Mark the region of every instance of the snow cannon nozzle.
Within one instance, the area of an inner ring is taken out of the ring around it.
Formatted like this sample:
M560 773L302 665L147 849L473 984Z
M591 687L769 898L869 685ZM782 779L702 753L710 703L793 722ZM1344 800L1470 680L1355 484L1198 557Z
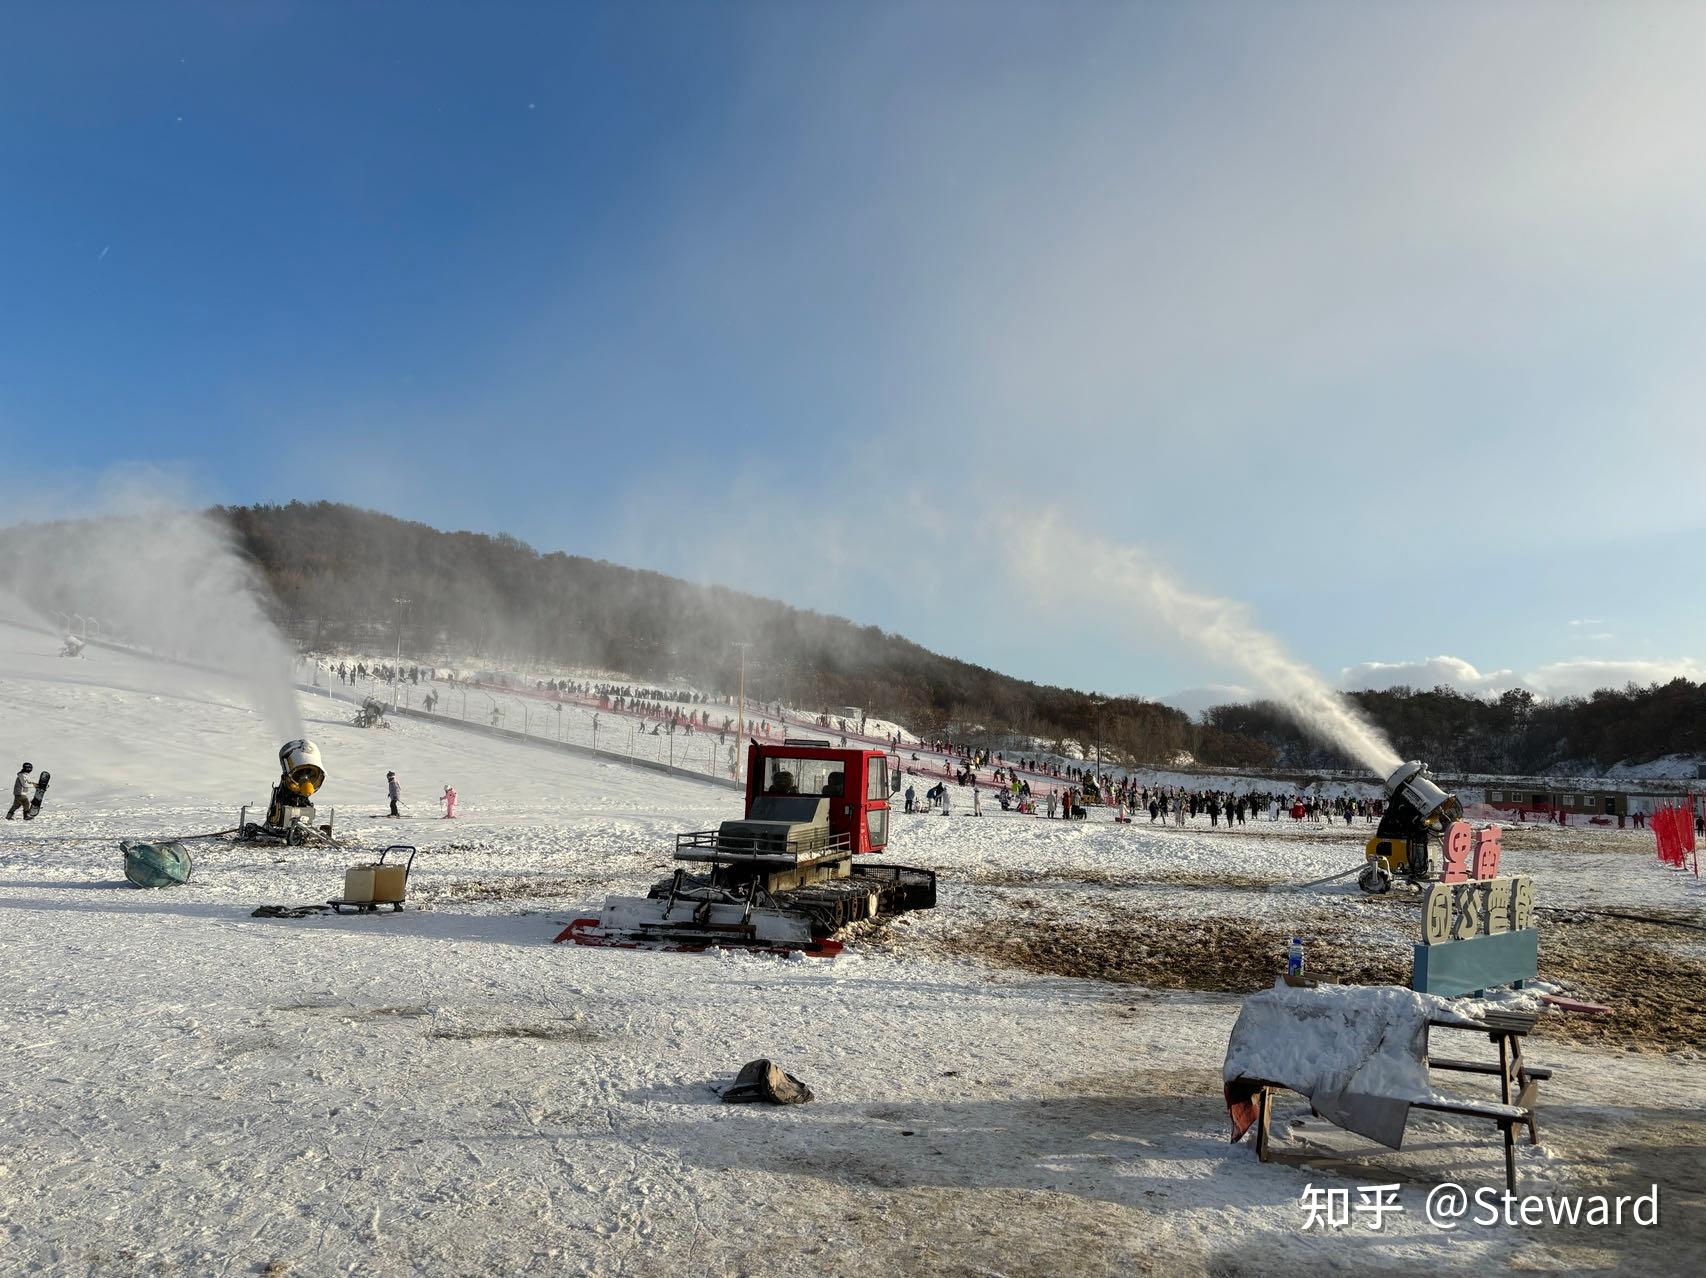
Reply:
M1395 804L1407 804L1421 822L1443 826L1463 817L1462 805L1457 797L1444 791L1436 784L1424 763L1416 759L1401 764L1384 782L1390 799Z
M293 793L310 797L324 785L325 775L318 749L311 741L304 739L287 742L278 751L282 774L281 785Z

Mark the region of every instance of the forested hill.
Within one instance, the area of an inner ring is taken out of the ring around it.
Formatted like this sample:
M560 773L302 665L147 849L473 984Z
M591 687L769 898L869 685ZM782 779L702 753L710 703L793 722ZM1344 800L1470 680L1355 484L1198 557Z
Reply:
M1706 761L1706 686L1678 677L1664 684L1598 690L1584 697L1542 701L1519 687L1492 699L1468 696L1451 688L1415 689L1405 687L1348 694L1350 700L1384 731L1404 757L1425 759L1438 771L1533 775L1553 770L1596 771L1621 763L1639 764L1670 755L1691 755ZM1268 747L1275 761L1303 767L1342 767L1346 760L1330 747L1307 736L1279 706L1262 703L1212 707L1203 719L1224 736Z
M383 650L394 645L401 616L403 651L423 659L439 654L592 666L660 682L677 676L709 689L734 692L739 678L739 643L747 643L747 695L812 708L851 705L928 734L988 730L1094 743L1109 757L1160 762L1184 750L1225 763L1258 762L1267 752L1256 743L1225 741L1173 708L1134 698L1107 698L1023 681L929 651L895 634L746 594L559 552L542 554L512 537L442 530L345 505L323 503L221 508L218 512L270 582L280 623L297 642L320 647L356 643Z

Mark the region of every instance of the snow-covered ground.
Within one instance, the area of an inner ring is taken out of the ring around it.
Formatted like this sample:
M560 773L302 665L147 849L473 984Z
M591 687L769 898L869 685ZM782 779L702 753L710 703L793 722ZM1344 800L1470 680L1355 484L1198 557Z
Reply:
M52 638L0 625L0 747L55 774L41 819L0 827L7 1119L0 1159L0 1273L184 1274L705 1273L1292 1273L1470 1266L1695 1273L1703 1233L1701 1043L1631 1052L1536 1034L1529 1055L1559 1070L1543 1092L1540 1147L1518 1150L1526 1190L1662 1186L1658 1229L1430 1228L1420 1207L1435 1179L1497 1184L1501 1164L1491 1129L1417 1116L1402 1155L1346 1137L1283 1104L1280 1129L1352 1161L1338 1168L1259 1165L1249 1145L1230 1146L1219 1076L1236 995L1065 977L1001 958L998 940L1038 910L1061 929L1136 926L1332 930L1333 944L1399 950L1412 922L1401 901L1369 902L1341 883L1306 893L1267 890L1346 868L1366 830L1259 826L1235 833L1004 816L898 817L891 859L940 869L942 907L870 932L834 961L684 956L551 945L564 921L661 875L673 831L714 825L739 801L729 790L406 718L383 732L350 727L347 706L306 696L298 704L330 774L321 797L354 849L279 849L200 840L189 885L145 893L123 883L117 839L224 830L271 786L280 735L231 687L204 674L107 651L62 661ZM1511 869L1537 875L1542 906L1702 911L1699 887L1654 866L1649 844L1550 830L1506 854ZM325 901L352 860L395 840L418 845L409 909L397 915L255 919L255 906ZM1398 1184L1407 1212L1381 1230L1305 1231L1301 1194L1307 1185ZM721 1106L715 1090L754 1056L772 1056L813 1086L817 1100L793 1109ZM409 820L383 820L386 770L400 773ZM432 799L447 782L460 791L461 816L446 822ZM1311 963L1332 961L1311 931Z

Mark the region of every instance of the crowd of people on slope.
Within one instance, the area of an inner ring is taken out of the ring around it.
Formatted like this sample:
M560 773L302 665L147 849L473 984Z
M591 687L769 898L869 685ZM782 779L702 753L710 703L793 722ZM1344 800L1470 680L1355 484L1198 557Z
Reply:
M972 789L974 805L978 800L979 769L994 764L989 775L1002 811L1043 812L1048 818L1084 817L1087 804L1116 808L1116 821L1129 822L1148 810L1150 822L1183 824L1206 816L1213 827L1243 825L1252 820L1278 821L1283 817L1317 823L1376 823L1384 810L1384 801L1348 795L1336 796L1251 789L1241 791L1146 784L1132 776L1115 774L1093 768L1055 765L1039 767L1036 760L1007 761L1002 753L974 747L954 751L950 741L921 742L925 749L950 753L947 761L935 767L921 761L916 751L905 771L912 776L941 774L942 780L925 792L932 808L939 808L949 783ZM1040 801L1033 795L1032 780L1021 772L1058 776L1071 784L1050 788Z
M1310 794L1261 791L1189 790L1183 787L1125 787L1101 801L1118 804L1122 815L1148 811L1150 823L1172 821L1180 825L1206 814L1212 826L1219 826L1224 816L1226 826L1243 825L1252 820L1280 821L1285 816L1297 821L1352 824L1359 820L1376 823L1384 810L1384 801L1348 796L1328 797Z
M386 663L374 663L341 661L330 670L336 674L340 682L353 686L360 680L372 679L384 683L407 683L418 685L423 678L429 681L441 677L435 668L416 665L403 666Z

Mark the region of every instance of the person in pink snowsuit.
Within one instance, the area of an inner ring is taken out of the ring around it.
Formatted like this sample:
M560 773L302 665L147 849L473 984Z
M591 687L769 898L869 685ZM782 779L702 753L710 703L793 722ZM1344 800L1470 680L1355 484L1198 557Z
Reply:
M441 797L445 805L445 818L454 818L457 799L457 792L447 784Z

